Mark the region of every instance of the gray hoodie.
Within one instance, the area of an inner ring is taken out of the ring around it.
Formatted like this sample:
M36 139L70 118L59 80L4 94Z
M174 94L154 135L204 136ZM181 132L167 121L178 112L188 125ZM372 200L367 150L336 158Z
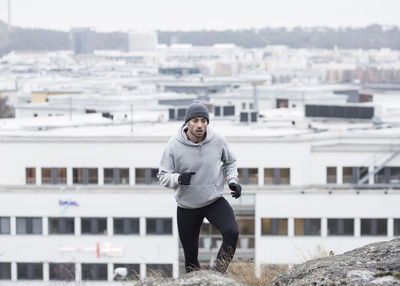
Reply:
M199 143L195 143L189 140L185 132L187 126L183 125L176 136L170 138L164 151L160 163L158 177L161 185L165 187L175 189L175 196L178 206L191 209L203 207L208 205L215 201L224 194L224 174L228 183L234 182L238 183L237 176L236 157L232 152L228 143L224 137L214 133L208 126L205 139ZM197 172L191 178L191 185L179 185L178 180L179 175L185 172Z

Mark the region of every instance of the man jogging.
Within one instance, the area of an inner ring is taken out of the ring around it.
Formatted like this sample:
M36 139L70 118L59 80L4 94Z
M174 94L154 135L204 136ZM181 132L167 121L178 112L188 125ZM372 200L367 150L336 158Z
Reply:
M208 109L201 103L195 102L188 106L185 117L185 124L179 129L178 134L170 139L163 153L159 168L158 177L161 185L175 190L175 198L177 202L177 220L179 235L184 251L186 272L200 269L198 258L198 246L200 230L204 217L220 231L223 237L223 242L218 252L214 269L224 274L235 253L239 233L234 213L230 205L224 197L224 174L227 181L233 197L237 198L241 197L241 187L238 183L237 174L236 159L225 138L215 133L208 127L209 121Z

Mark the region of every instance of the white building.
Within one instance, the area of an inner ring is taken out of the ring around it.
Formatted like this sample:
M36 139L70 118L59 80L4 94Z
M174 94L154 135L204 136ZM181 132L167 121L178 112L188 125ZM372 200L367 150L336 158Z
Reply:
M182 271L183 253L180 247L176 226L176 207L173 191L160 187L155 176L161 155L168 138L175 134L182 122L148 123L135 124L133 131L129 124L105 124L88 126L85 119L73 126L56 124L61 118L54 119L52 128L42 128L40 118L30 118L31 124L37 126L35 130L23 128L18 120L1 120L0 125L0 151L2 158L0 162L0 273L2 279L11 280L13 285L26 285L27 281L38 280L37 284L66 280L68 276L75 281L85 280L89 286L113 281L113 271L120 266L135 271L144 278L154 269L163 269L167 276L176 276ZM244 195L236 201L226 194L236 213L240 232L236 257L254 258L258 272L263 264L287 264L298 263L319 254L331 251L338 254L373 241L384 240L400 235L399 188L400 184L399 127L394 123L376 126L370 122L331 124L327 122L313 122L313 128L309 128L303 117L304 124L286 124L282 121L245 124L234 121L215 120L211 119L211 126L226 136L238 158L239 175ZM200 239L200 260L204 265L212 263L222 237L206 221L202 227ZM377 174L367 177L366 184L358 184L365 175L374 171L376 167L380 168Z
M148 51L148 52L155 51L157 47L158 43L158 36L156 31L147 31L149 32L141 31L133 31L128 33L129 45L129 52L134 52L141 51L139 52Z

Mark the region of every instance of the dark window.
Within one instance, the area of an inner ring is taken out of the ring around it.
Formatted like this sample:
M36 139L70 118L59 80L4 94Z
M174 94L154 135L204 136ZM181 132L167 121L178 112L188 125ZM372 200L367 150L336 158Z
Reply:
M221 110L220 106L215 106L214 108L214 112L215 116L221 116Z
M173 270L172 264L146 264L146 273L147 277L153 277L151 276L160 277L172 277L172 268Z
M393 184L400 184L400 167L389 167L390 169L390 182L388 183Z
M126 279L129 280L140 280L140 264L114 264L114 270L117 268L126 268L127 270L127 275ZM115 276L114 280L120 280L122 277Z
M42 168L42 184L66 184L67 182L67 169L65 168Z
M353 184L357 184L359 180L366 176L368 173L368 167L343 167L343 183ZM368 184L368 181L367 181L363 184Z
M257 185L258 183L258 169L256 168L238 168L238 178L242 185L243 184L250 184Z
M106 280L108 279L107 270L107 264L87 264L83 263L82 266L82 280Z
M65 217L57 218L59 217L50 217L48 223L49 230L49 234L74 234L74 218L70 217L69 218Z
M223 106L223 115L226 116L231 116L235 115L235 106Z
M156 168L136 168L135 171L135 178L136 184L159 184L158 177L157 179L158 169Z
M139 234L139 218L114 218L113 222L114 228L114 234Z
M105 168L104 171L104 184L129 184L129 169L127 168Z
M146 234L157 235L161 235L172 234L172 218L146 218Z
M107 234L107 219L105 218L81 218L81 234Z
M387 234L387 219L367 218L363 219L361 219L361 235L364 236L386 236Z
M247 112L240 112L240 122L248 122L249 118L249 113Z
M11 263L0 263L0 280L10 280L11 278Z
M400 218L396 219L394 219L394 236L400 236Z
M96 168L73 168L73 184L98 184L98 169Z
M347 235L351 236L354 235L354 220L352 219L339 219L331 218L333 219L328 219L328 235L333 235L331 236L338 235Z
M49 276L50 280L58 280L71 281L75 280L75 264L71 263L50 263L49 266L49 272L50 270Z
M36 168L26 168L26 184L36 184Z
M175 110L173 109L169 109L169 119L171 120L175 119Z
M327 167L327 183L330 184L336 184L337 182L337 168L335 167Z
M274 184L281 184L290 185L290 168L265 168L264 171L264 183L265 185Z
M0 217L0 234L10 234L10 218L8 217Z
M262 226L261 230L261 234L264 235L288 235L288 219L286 218L262 218L261 221Z
M17 222L16 220L17 226L17 234L42 234L42 218L26 217L17 217Z
M311 236L320 235L321 231L321 220L319 219L313 219L308 218L304 219L295 219L295 235L300 235Z
M43 265L40 263L17 263L17 279L20 280L43 280Z

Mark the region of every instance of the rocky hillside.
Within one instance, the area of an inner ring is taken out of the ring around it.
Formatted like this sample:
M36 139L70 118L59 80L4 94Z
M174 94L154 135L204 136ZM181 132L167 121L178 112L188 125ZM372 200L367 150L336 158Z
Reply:
M391 241L374 243L365 246L345 253L341 255L336 255L318 259L312 260L292 268L273 279L269 285L272 286L284 286L337 285L380 285L389 286L400 285L400 237Z

